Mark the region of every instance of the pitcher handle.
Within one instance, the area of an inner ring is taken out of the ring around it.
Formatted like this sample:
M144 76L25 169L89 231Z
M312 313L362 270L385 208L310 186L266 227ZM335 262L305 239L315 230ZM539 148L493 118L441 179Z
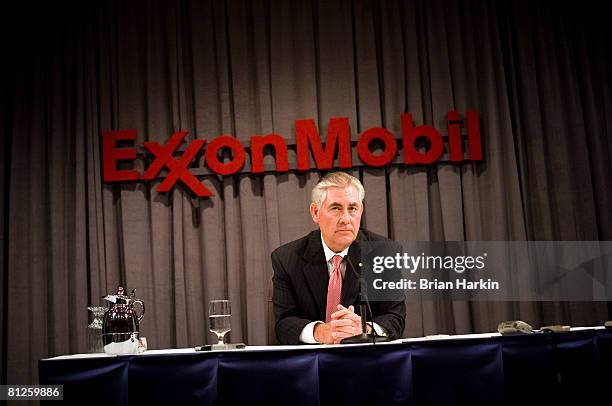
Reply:
M141 313L139 317L138 315L138 322L140 322L143 317L145 313L145 305L143 301L139 299L138 300L134 300L132 304L132 308L134 305L134 304L139 303L141 306Z

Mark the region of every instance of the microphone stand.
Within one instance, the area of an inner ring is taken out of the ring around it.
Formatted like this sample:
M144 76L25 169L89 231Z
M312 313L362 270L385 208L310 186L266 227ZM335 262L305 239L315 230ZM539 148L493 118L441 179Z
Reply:
M340 341L341 344L358 344L371 342L373 345L377 342L386 342L390 341L390 337L379 336L377 335L373 325L373 320L372 321L372 333L367 334L366 319L367 316L366 305L372 319L373 319L373 314L370 305L365 286L365 279L362 272L357 272L349 258L348 253L345 257L348 265L350 265L352 272L359 278L360 284L360 301L359 305L361 320L362 333L354 336L345 338ZM360 262L360 269L362 265Z

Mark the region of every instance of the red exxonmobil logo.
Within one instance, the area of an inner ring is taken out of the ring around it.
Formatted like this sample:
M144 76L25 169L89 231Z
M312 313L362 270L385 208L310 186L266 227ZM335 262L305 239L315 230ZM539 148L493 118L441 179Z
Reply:
M157 189L158 192L168 192L179 180L200 198L214 195L196 176L202 174L201 168L193 167L192 161L203 154L205 166L214 173L227 176L240 172L248 165L247 152L250 156L250 173L263 173L266 169L264 162L265 149L273 148L275 160L274 172L286 172L290 170L289 150L291 154L291 169L306 171L312 169L327 170L333 167L344 169L353 167L353 151L348 117L340 117L329 120L325 142L322 141L313 119L295 120L295 145L288 146L286 139L279 134L251 135L249 146L245 146L241 141L229 135L221 135L208 142L204 138L192 140L184 150L178 151L188 133L184 131L175 132L164 145L154 142L143 142L142 146L153 159L142 173L134 169L118 169L119 161L135 161L138 154L136 148L120 148L118 144L136 140L136 130L119 130L102 133L103 167L104 182L148 181L163 176L162 171L167 173ZM430 125L415 126L411 113L401 114L401 138L397 139L389 130L379 127L371 128L361 133L356 142L357 155L362 164L373 167L382 167L398 160L398 144L404 148L398 163L406 165L427 165L440 160L444 153L445 138L449 162L482 161L482 149L478 115L477 111L467 111L465 123L457 111L449 111L447 115L448 123L448 136L444 138L440 132ZM372 144L379 145L378 151L373 152L370 148ZM418 139L425 139L427 146L423 147ZM220 155L225 151L231 151L224 159ZM467 131L467 137L463 137L462 128ZM464 152L464 140L469 147Z

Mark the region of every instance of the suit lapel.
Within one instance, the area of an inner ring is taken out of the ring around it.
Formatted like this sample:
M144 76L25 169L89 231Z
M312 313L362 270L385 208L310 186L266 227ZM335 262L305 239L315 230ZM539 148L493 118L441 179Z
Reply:
M361 261L361 248L359 244L364 238L364 234L360 231L355 242L352 243L347 254L348 260L345 259L346 265L346 270L342 287L341 302L345 307L356 303L359 296L359 292L360 284L359 275L361 271L359 265Z
M303 269L304 275L314 299L320 314L325 315L325 309L327 298L327 292L329 281L329 276L319 230L315 230L310 234L307 246L303 256L307 263Z

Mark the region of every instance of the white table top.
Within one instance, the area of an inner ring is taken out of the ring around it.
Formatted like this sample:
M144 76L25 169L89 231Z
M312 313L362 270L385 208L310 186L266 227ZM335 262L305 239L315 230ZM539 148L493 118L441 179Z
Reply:
M405 338L383 343L376 343L376 345L391 345L407 343L425 342L435 340L465 340L497 337L501 337L501 333L481 333L477 334L450 335L443 334L411 338ZM206 351L207 352L222 352L245 351L251 352L264 351L280 351L303 350L319 350L323 348L346 348L346 345L338 344L336 345L283 345L261 346L247 346L241 349ZM179 348L177 349L170 349L148 350L139 354L132 354L135 356L164 355L197 353L196 348ZM76 359L116 357L118 355L109 355L102 353L94 354L80 354L64 355L45 359L48 360L61 360ZM569 331L596 330L603 329L606 327L600 326L592 327L573 327ZM369 343L365 344L354 344L350 347L359 346L368 346L374 344Z

